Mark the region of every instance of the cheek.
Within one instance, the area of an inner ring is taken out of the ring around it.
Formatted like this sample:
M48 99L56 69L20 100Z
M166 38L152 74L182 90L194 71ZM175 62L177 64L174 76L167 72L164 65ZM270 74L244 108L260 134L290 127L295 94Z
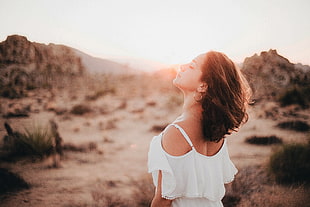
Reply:
M193 72L195 71L191 72L190 71L187 75L186 73L186 81L190 84L196 87L198 84L199 86L201 75L198 71Z
M182 76L180 77L176 77L173 82L175 86L176 86L185 90L191 91L195 91L198 87L200 83L200 77L195 74L190 73L188 74L182 74Z

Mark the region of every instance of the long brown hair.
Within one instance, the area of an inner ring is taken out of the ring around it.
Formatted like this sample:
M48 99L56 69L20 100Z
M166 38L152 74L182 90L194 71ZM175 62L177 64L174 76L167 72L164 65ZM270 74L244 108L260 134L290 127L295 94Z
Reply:
M204 63L201 68L202 72L201 80L207 84L207 91L203 94L201 102L203 110L202 121L201 120L202 126L203 134L206 141L211 141L218 142L228 134L230 134L239 128L240 124L247 121L248 115L246 111L250 96L250 89L240 70L225 54L219 52L211 51L206 53Z

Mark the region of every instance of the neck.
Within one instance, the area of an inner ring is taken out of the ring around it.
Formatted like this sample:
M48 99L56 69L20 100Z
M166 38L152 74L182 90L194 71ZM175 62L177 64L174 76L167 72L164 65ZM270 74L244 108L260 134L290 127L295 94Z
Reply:
M183 93L184 97L183 110L182 115L183 119L193 119L193 121L200 121L202 116L202 108L201 104L197 102L194 98L194 93L190 93L191 92L187 93Z

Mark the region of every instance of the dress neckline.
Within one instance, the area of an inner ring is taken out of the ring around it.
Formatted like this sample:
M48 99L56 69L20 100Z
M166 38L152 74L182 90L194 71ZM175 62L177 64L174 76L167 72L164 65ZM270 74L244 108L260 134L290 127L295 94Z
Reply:
M170 157L175 158L181 158L186 157L190 154L194 153L194 152L203 158L209 159L214 158L220 155L223 150L223 149L226 144L226 139L224 138L223 142L219 150L213 155L205 155L197 151L193 145L192 148L192 149L184 154L182 155L177 156L169 154L169 153L165 151L162 145L162 142L163 132L159 135L160 141L160 147L163 152Z

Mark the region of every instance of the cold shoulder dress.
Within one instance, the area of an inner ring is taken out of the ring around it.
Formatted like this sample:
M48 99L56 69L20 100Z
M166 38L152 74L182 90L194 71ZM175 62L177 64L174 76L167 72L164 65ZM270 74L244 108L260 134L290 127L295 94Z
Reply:
M233 181L235 175L238 171L230 159L225 139L219 151L214 156L206 156L196 151L189 137L183 129L178 124L170 124L179 130L192 148L192 150L185 154L180 156L172 156L165 151L162 146L162 139L164 131L157 136L154 136L150 144L148 155L148 172L152 173L153 183L157 188L159 170L162 170L162 197L168 199L173 199L172 207L222 207L223 205L221 201L225 193L225 184Z

